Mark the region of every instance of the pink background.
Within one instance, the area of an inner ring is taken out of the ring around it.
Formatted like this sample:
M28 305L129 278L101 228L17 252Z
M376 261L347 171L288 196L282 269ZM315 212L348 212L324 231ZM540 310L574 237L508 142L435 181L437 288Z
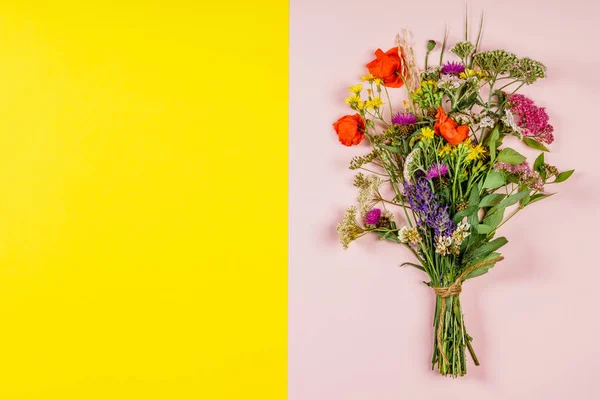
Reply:
M290 400L326 400L449 399L597 399L600 381L599 266L600 133L597 128L600 58L596 39L600 36L599 7L589 0L555 1L469 1L474 36L481 8L487 11L483 49L501 47L545 62L550 77L522 91L548 109L557 135L547 160L561 169L577 169L576 174L565 184L548 187L560 193L524 211L501 229L510 242L502 250L506 259L486 275L466 282L462 297L465 316L481 366L469 365L468 376L453 381L430 370L433 294L422 282L426 277L415 269L397 267L402 261L413 261L408 252L395 244L364 237L343 252L334 229L347 206L354 203L357 193L352 184L353 173L347 168L351 156L367 153L367 143L349 149L339 144L330 124L349 110L343 102L347 86L357 83L376 47L393 48L395 35L403 26L412 29L417 60L422 65L426 39L441 40L445 22L450 28L450 45L463 38L464 1L409 2L394 0L350 1L320 0L291 0L290 107L290 175L289 388ZM529 156L536 154L517 147Z

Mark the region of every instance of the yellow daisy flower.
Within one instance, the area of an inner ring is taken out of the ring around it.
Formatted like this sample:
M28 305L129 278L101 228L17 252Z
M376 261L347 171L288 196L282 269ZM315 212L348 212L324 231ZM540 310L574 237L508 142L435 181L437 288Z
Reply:
M438 156L440 157L444 157L452 153L454 149L452 145L449 143L448 143L438 150Z
M369 81L369 82L374 80L376 78L371 74L367 75L366 75L361 78L362 81Z
M350 105L355 104L361 101L361 100L360 96L354 94L345 99L345 103Z
M477 76L475 77L481 78L479 79L485 78L486 74L481 71L479 71L471 69L466 69L465 71L460 73L459 77L462 79L467 79L470 77Z
M357 104L357 108L360 110L364 110L365 108L365 102L361 100Z
M380 97L376 97L371 100L371 102L373 107L380 107L384 105L385 104Z
M362 90L362 84L357 84L348 88L350 92L357 94L359 94Z
M421 134L425 139L429 140L433 139L433 138L435 134L434 130L428 127L426 127L421 130Z
M484 157L485 151L481 144L479 144L475 146L471 145L469 154L467 155L467 159L470 161L476 160Z

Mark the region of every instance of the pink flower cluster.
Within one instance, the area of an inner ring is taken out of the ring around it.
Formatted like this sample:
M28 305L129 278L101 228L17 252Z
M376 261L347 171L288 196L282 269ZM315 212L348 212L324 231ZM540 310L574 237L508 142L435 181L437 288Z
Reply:
M495 166L496 171L503 171L511 174L517 176L520 182L525 185L529 188L540 192L544 189L543 185L543 181L540 175L537 171L532 171L526 161L522 163L515 165L510 165L503 162L498 162Z
M554 130L553 126L549 124L549 117L544 107L539 107L529 98L521 94L513 94L508 99L509 108L516 118L517 125L522 129L522 133L526 136L532 137L543 143L551 144L554 139L553 134Z

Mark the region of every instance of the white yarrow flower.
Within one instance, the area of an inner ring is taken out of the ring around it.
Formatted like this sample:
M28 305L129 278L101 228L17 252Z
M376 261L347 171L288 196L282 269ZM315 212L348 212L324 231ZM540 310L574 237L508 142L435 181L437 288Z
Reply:
M439 81L438 80L437 85L439 88L443 88L450 89L448 88L456 89L466 82L464 79L460 79L460 78L454 75L448 74L442 74Z
M501 120L505 125L509 127L515 132L519 134L521 133L521 128L517 125L512 112L508 109L504 109L504 115Z
M479 125L482 128L492 128L494 125L494 121L491 117L487 116L485 116L480 120Z
M363 217L370 211L377 196L379 188L383 183L382 179L375 175L368 175L365 179L364 183L359 189L359 195L357 199L358 204L360 213Z

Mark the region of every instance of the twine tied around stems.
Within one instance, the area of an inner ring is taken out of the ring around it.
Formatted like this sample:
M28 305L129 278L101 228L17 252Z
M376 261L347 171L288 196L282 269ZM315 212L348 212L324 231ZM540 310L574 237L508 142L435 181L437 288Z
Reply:
M462 290L461 285L466 276L476 269L502 261L504 257L500 255L499 257L479 263L473 265L465 269L456 279L452 284L446 287L432 287L436 295L442 299L441 304L440 317L438 322L437 337L437 344L438 350L441 356L446 363L446 364L450 365L449 361L443 350L442 342L442 338L446 309L446 299L451 296L460 294Z

